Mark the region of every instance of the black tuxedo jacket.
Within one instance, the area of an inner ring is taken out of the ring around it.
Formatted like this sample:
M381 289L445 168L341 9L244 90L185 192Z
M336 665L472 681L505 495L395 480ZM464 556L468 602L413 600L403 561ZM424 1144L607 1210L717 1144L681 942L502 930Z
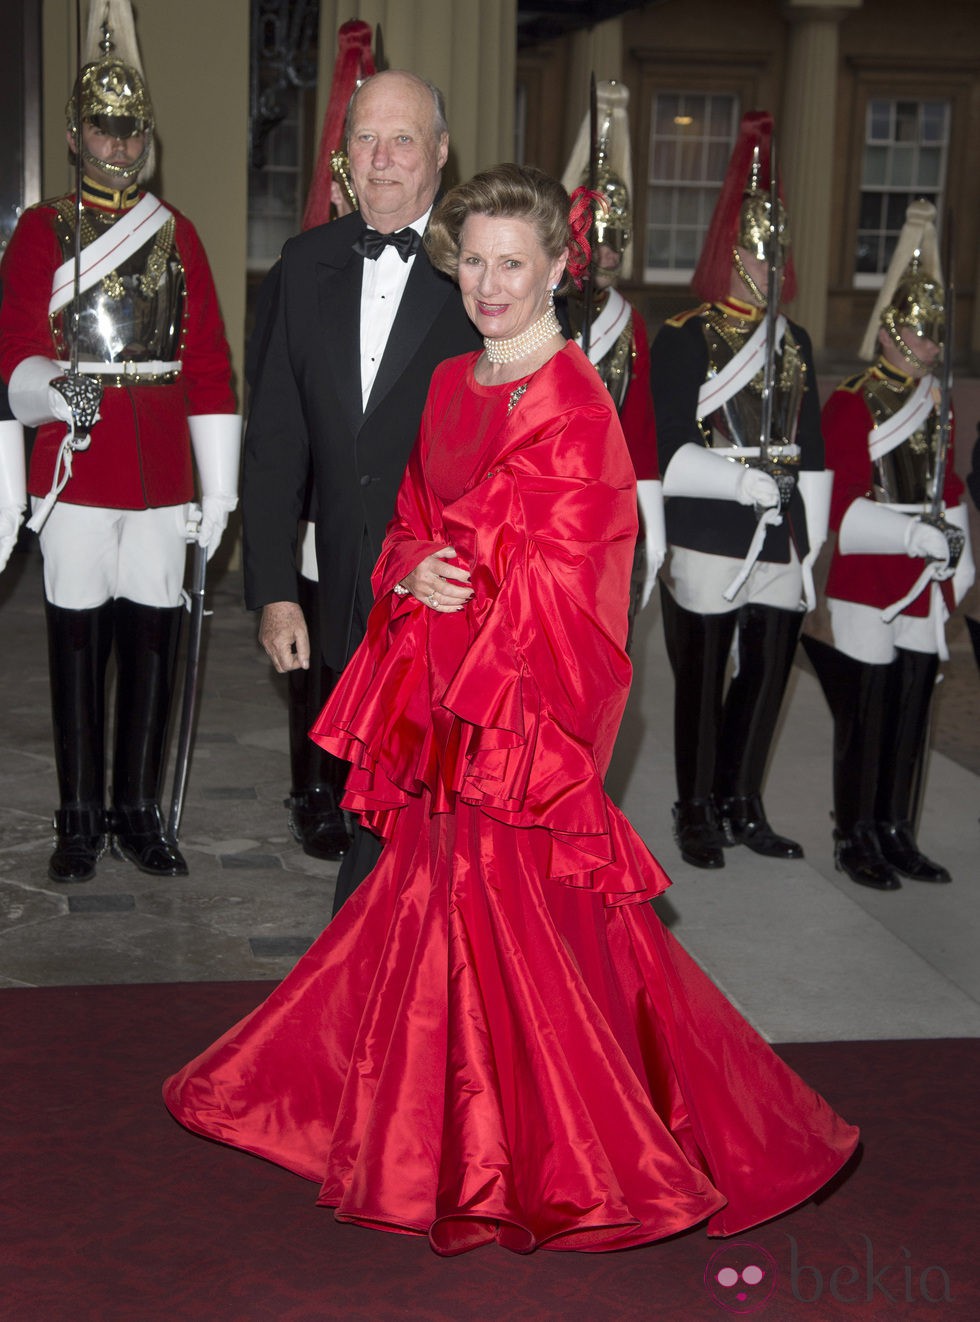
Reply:
M360 303L363 260L351 247L366 225L356 212L291 239L283 251L267 339L257 372L245 440L243 494L245 601L250 609L297 598L295 548L308 474L312 465L317 510L316 537L325 663L339 671L361 638L353 623L358 577L370 573L394 510L397 492L417 431L432 372L442 360L481 346L482 341L465 313L456 285L433 268L422 250L416 256L366 409L362 409L360 377Z

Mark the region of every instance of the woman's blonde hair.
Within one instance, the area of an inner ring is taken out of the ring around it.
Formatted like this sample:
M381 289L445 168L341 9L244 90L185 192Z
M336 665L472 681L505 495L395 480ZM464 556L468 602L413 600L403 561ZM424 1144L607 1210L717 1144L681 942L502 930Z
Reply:
M424 240L430 260L436 268L456 279L458 271L460 236L465 221L471 215L519 218L531 224L545 253L552 261L568 251L571 236L569 224L569 196L561 183L536 167L504 163L481 172L449 191L433 210Z

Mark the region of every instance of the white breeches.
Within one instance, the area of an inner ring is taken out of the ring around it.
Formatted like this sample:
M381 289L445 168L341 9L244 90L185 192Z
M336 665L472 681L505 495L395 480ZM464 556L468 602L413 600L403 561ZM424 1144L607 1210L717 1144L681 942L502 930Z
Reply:
M187 547L186 530L187 504L140 510L94 508L60 501L56 503L38 535L42 552L46 598L56 607L78 610L97 608L112 598L125 598L141 605L166 608L181 605Z
M731 601L724 597L724 592L742 569L742 559L705 553L683 547L671 546L662 575L679 605L686 610L703 615L732 612L749 603L758 604L791 611L802 610L803 594L801 565L794 548L790 547L790 562L783 564L759 560L753 565L745 582Z
M897 648L915 652L944 654L945 650L942 644L944 625L948 615L939 584L933 583L929 589L931 596L929 614L917 618L902 613L889 623L883 622L879 608L832 598L827 599L835 645L838 650L859 661L869 664L888 664L894 659Z

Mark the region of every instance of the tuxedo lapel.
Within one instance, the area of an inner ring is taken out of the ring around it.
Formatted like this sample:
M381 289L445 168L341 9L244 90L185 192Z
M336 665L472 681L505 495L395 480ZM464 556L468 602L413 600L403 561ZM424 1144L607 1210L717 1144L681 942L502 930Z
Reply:
M316 264L317 299L320 333L314 338L323 348L323 386L337 400L351 433L355 435L362 422L360 347L360 308L363 259L346 242L340 250L327 254Z
M455 293L452 282L435 271L423 251L415 258L364 414L365 419L369 416L397 382L424 340L446 302Z

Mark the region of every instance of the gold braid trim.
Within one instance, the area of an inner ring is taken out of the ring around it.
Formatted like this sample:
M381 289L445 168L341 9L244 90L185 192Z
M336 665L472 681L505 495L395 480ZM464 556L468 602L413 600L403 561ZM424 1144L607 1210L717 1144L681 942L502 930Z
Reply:
M139 290L146 299L151 298L158 288L165 272L167 264L174 246L175 220L171 214L157 232L142 272L138 277ZM117 271L112 270L103 278L101 283L106 296L115 301L120 300L125 292L123 282ZM82 246L86 247L99 237L99 231L83 206L81 214L81 230ZM70 225L74 225L75 213L74 198L64 197L55 202L55 207L63 221Z

